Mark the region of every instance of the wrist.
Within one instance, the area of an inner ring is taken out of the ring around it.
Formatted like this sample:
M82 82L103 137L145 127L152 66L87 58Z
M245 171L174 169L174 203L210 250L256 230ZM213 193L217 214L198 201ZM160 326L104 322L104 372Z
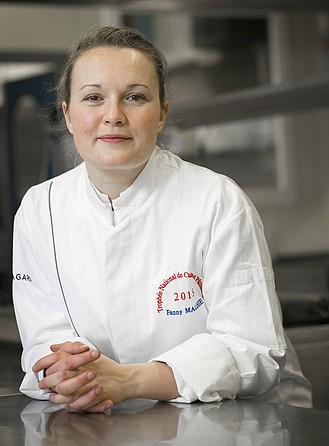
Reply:
M129 387L131 396L129 398L141 398L161 400L168 400L177 398L179 395L175 379L172 370L166 363L155 361L154 362L139 364L132 364L127 367L130 367L129 374Z

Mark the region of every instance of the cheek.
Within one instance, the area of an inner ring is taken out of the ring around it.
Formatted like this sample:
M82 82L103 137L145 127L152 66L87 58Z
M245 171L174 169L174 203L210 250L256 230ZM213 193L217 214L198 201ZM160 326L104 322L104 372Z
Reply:
M154 112L152 113L146 113L141 116L140 115L138 126L140 130L144 132L144 136L148 137L148 139L152 139L156 137L160 129L160 125L159 118Z
M96 120L94 116L89 113L77 113L73 122L72 120L72 125L73 135L77 137L82 135L86 136L92 133L94 129L96 124Z

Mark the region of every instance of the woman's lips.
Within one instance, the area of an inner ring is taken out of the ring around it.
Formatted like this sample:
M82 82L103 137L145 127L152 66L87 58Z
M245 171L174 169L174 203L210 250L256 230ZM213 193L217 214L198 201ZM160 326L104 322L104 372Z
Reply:
M100 140L104 142L111 143L118 143L125 142L132 139L132 138L121 135L111 134L107 135L103 135L98 138Z

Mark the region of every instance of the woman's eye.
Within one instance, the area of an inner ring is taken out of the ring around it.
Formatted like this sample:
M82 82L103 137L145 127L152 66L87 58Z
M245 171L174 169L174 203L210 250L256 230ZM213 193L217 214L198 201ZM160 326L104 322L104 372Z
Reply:
M86 103L87 102L90 102L95 103L101 101L101 97L98 95L90 95L85 98Z
M147 99L144 96L140 94L135 93L133 94L129 94L131 95L127 96L127 100L133 102L142 103L146 102Z

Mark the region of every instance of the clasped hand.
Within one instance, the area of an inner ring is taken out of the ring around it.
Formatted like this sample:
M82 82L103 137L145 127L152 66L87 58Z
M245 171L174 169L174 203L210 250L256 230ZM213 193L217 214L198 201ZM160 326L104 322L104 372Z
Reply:
M112 405L129 398L125 384L125 365L122 365L102 355L96 350L90 348L80 342L66 342L62 344L51 345L51 349L52 353L42 358L34 364L33 371L36 373L44 370L45 377L39 382L39 389L51 389L52 392L49 397L50 401L57 404L66 404L67 411L103 412L109 409Z
M79 342L67 342L50 346L52 353L40 359L33 367L35 374L43 370L45 376L39 383L39 389L51 389L52 393L48 396L50 401L57 404L65 404L68 411L104 412L117 403L133 398L144 398L160 400L171 400L178 397L179 393L172 369L165 362L153 361L146 363L120 364Z

